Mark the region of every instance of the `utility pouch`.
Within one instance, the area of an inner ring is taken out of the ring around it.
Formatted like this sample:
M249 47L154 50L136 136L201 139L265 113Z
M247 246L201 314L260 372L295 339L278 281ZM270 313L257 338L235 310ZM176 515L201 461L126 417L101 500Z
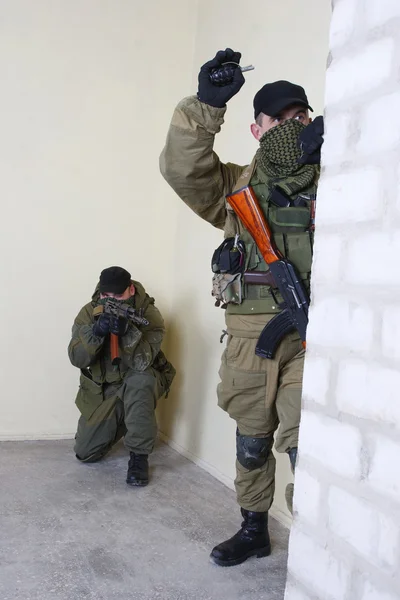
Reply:
M160 373L163 380L164 389L164 393L167 398L174 378L176 374L176 371L172 364L168 361L163 352L160 350L155 359L152 366Z
M269 215L269 223L274 233L291 233L304 232L308 230L310 223L310 208L301 206L279 207L274 207L271 207Z
M241 273L234 274L224 273L214 274L212 282L213 286L212 290L212 294L216 299L215 305L220 306L222 302L222 308L226 308L227 303L241 304L243 300L242 285L242 277Z
M220 246L215 251L213 255L211 264L214 274L212 282L212 294L216 299L215 305L225 308L228 303L241 304L243 300L242 283L242 274L244 271L246 263L246 250L244 242L237 235L234 237L226 238Z
M220 246L214 251L211 263L212 271L215 273L227 273L231 274L242 273L245 267L245 260L246 256L245 245L242 240L240 240L238 234L234 237L226 238Z

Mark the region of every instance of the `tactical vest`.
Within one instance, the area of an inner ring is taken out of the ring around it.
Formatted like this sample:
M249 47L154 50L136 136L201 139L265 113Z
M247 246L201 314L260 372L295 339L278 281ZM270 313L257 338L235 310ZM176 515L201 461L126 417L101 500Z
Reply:
M294 196L301 196L306 205L300 206L279 207L271 202L271 191L268 185L260 180L255 171L255 161L246 169L235 186L235 191L247 185L251 185L259 202L261 208L269 224L275 245L281 253L285 257L294 265L298 274L301 278L306 289L309 293L313 246L314 228L310 228L311 216L311 200L316 193L316 181L309 188ZM279 305L282 299L277 289L266 286L254 284L244 284L242 279L242 294L243 300L240 304L228 303L227 308L227 314L245 314L276 313L280 312ZM261 255L253 239L237 217L231 207L226 204L227 218L225 226L225 237L230 237L238 234L245 244L246 248L246 256L245 271L268 271L268 267Z

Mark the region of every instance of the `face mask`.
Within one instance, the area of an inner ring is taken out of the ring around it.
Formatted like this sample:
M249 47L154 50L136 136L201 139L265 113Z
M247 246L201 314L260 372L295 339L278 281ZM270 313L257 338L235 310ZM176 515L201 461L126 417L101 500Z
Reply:
M273 176L284 176L291 175L303 167L297 162L301 155L301 151L298 147L298 138L300 133L306 126L295 119L289 119L282 124L274 127L264 133L260 140L260 147L257 153L257 160L262 170L267 174Z
M99 298L98 304L102 305L106 304L107 300L108 300L112 299L114 304L120 305L127 304L131 306L134 306L135 302L134 300L134 296L131 296L131 297L125 300L118 299L111 297L107 297L100 299Z

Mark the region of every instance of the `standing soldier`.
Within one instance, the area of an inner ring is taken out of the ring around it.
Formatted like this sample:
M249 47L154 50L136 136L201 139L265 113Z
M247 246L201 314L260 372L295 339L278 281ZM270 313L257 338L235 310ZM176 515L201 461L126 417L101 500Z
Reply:
M157 400L169 391L175 371L162 352L161 345L165 331L163 319L154 302L139 282L131 280L131 273L120 267L111 267L101 271L100 280L90 302L83 307L74 321L68 352L71 363L81 370L80 385L75 404L81 412L74 447L77 459L83 462L95 462L104 457L115 443L123 436L130 455L126 482L133 486L144 486L148 484L148 456L153 450L157 432L155 412Z
M271 287L267 274L268 268L252 237L226 202L226 196L248 185L252 187L272 231L274 243L282 254L294 265L305 287L309 291L313 240L313 210L319 173L319 159L323 128L322 116L311 123L308 112L311 108L303 88L287 81L269 83L259 90L254 99L254 121L249 128L259 144L259 148L251 165L246 167L221 162L213 150L214 138L223 123L227 102L243 87L244 78L240 68L234 70L233 80L223 85L210 76L226 62L239 63L241 54L227 49L217 53L215 58L202 66L199 75L198 95L182 99L175 110L160 161L161 172L172 188L191 209L214 226L224 230L225 241L213 255L213 294L226 310L227 345L222 357L218 390L218 403L237 423L236 492L243 519L241 528L234 536L218 545L211 552L212 561L221 566L238 565L251 556L267 556L271 550L267 524L268 514L274 495L275 461L272 451L275 430L279 427L275 445L277 451L288 453L293 470L296 463L300 414L304 350L298 333L294 331L286 335L279 345L272 359L264 359L254 354L257 340L266 323L280 312L278 289ZM287 488L287 500L290 507L293 489Z

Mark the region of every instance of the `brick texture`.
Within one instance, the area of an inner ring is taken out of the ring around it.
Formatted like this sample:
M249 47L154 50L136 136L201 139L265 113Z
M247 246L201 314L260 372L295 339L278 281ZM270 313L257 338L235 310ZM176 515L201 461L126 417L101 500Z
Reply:
M286 600L400 600L400 252L400 0L334 0L330 37L330 57L326 81L325 141L322 153L323 168L318 195L314 262L312 277L312 301L307 338L307 352L303 386L303 411L300 431L298 468L295 476L294 517L290 540Z

